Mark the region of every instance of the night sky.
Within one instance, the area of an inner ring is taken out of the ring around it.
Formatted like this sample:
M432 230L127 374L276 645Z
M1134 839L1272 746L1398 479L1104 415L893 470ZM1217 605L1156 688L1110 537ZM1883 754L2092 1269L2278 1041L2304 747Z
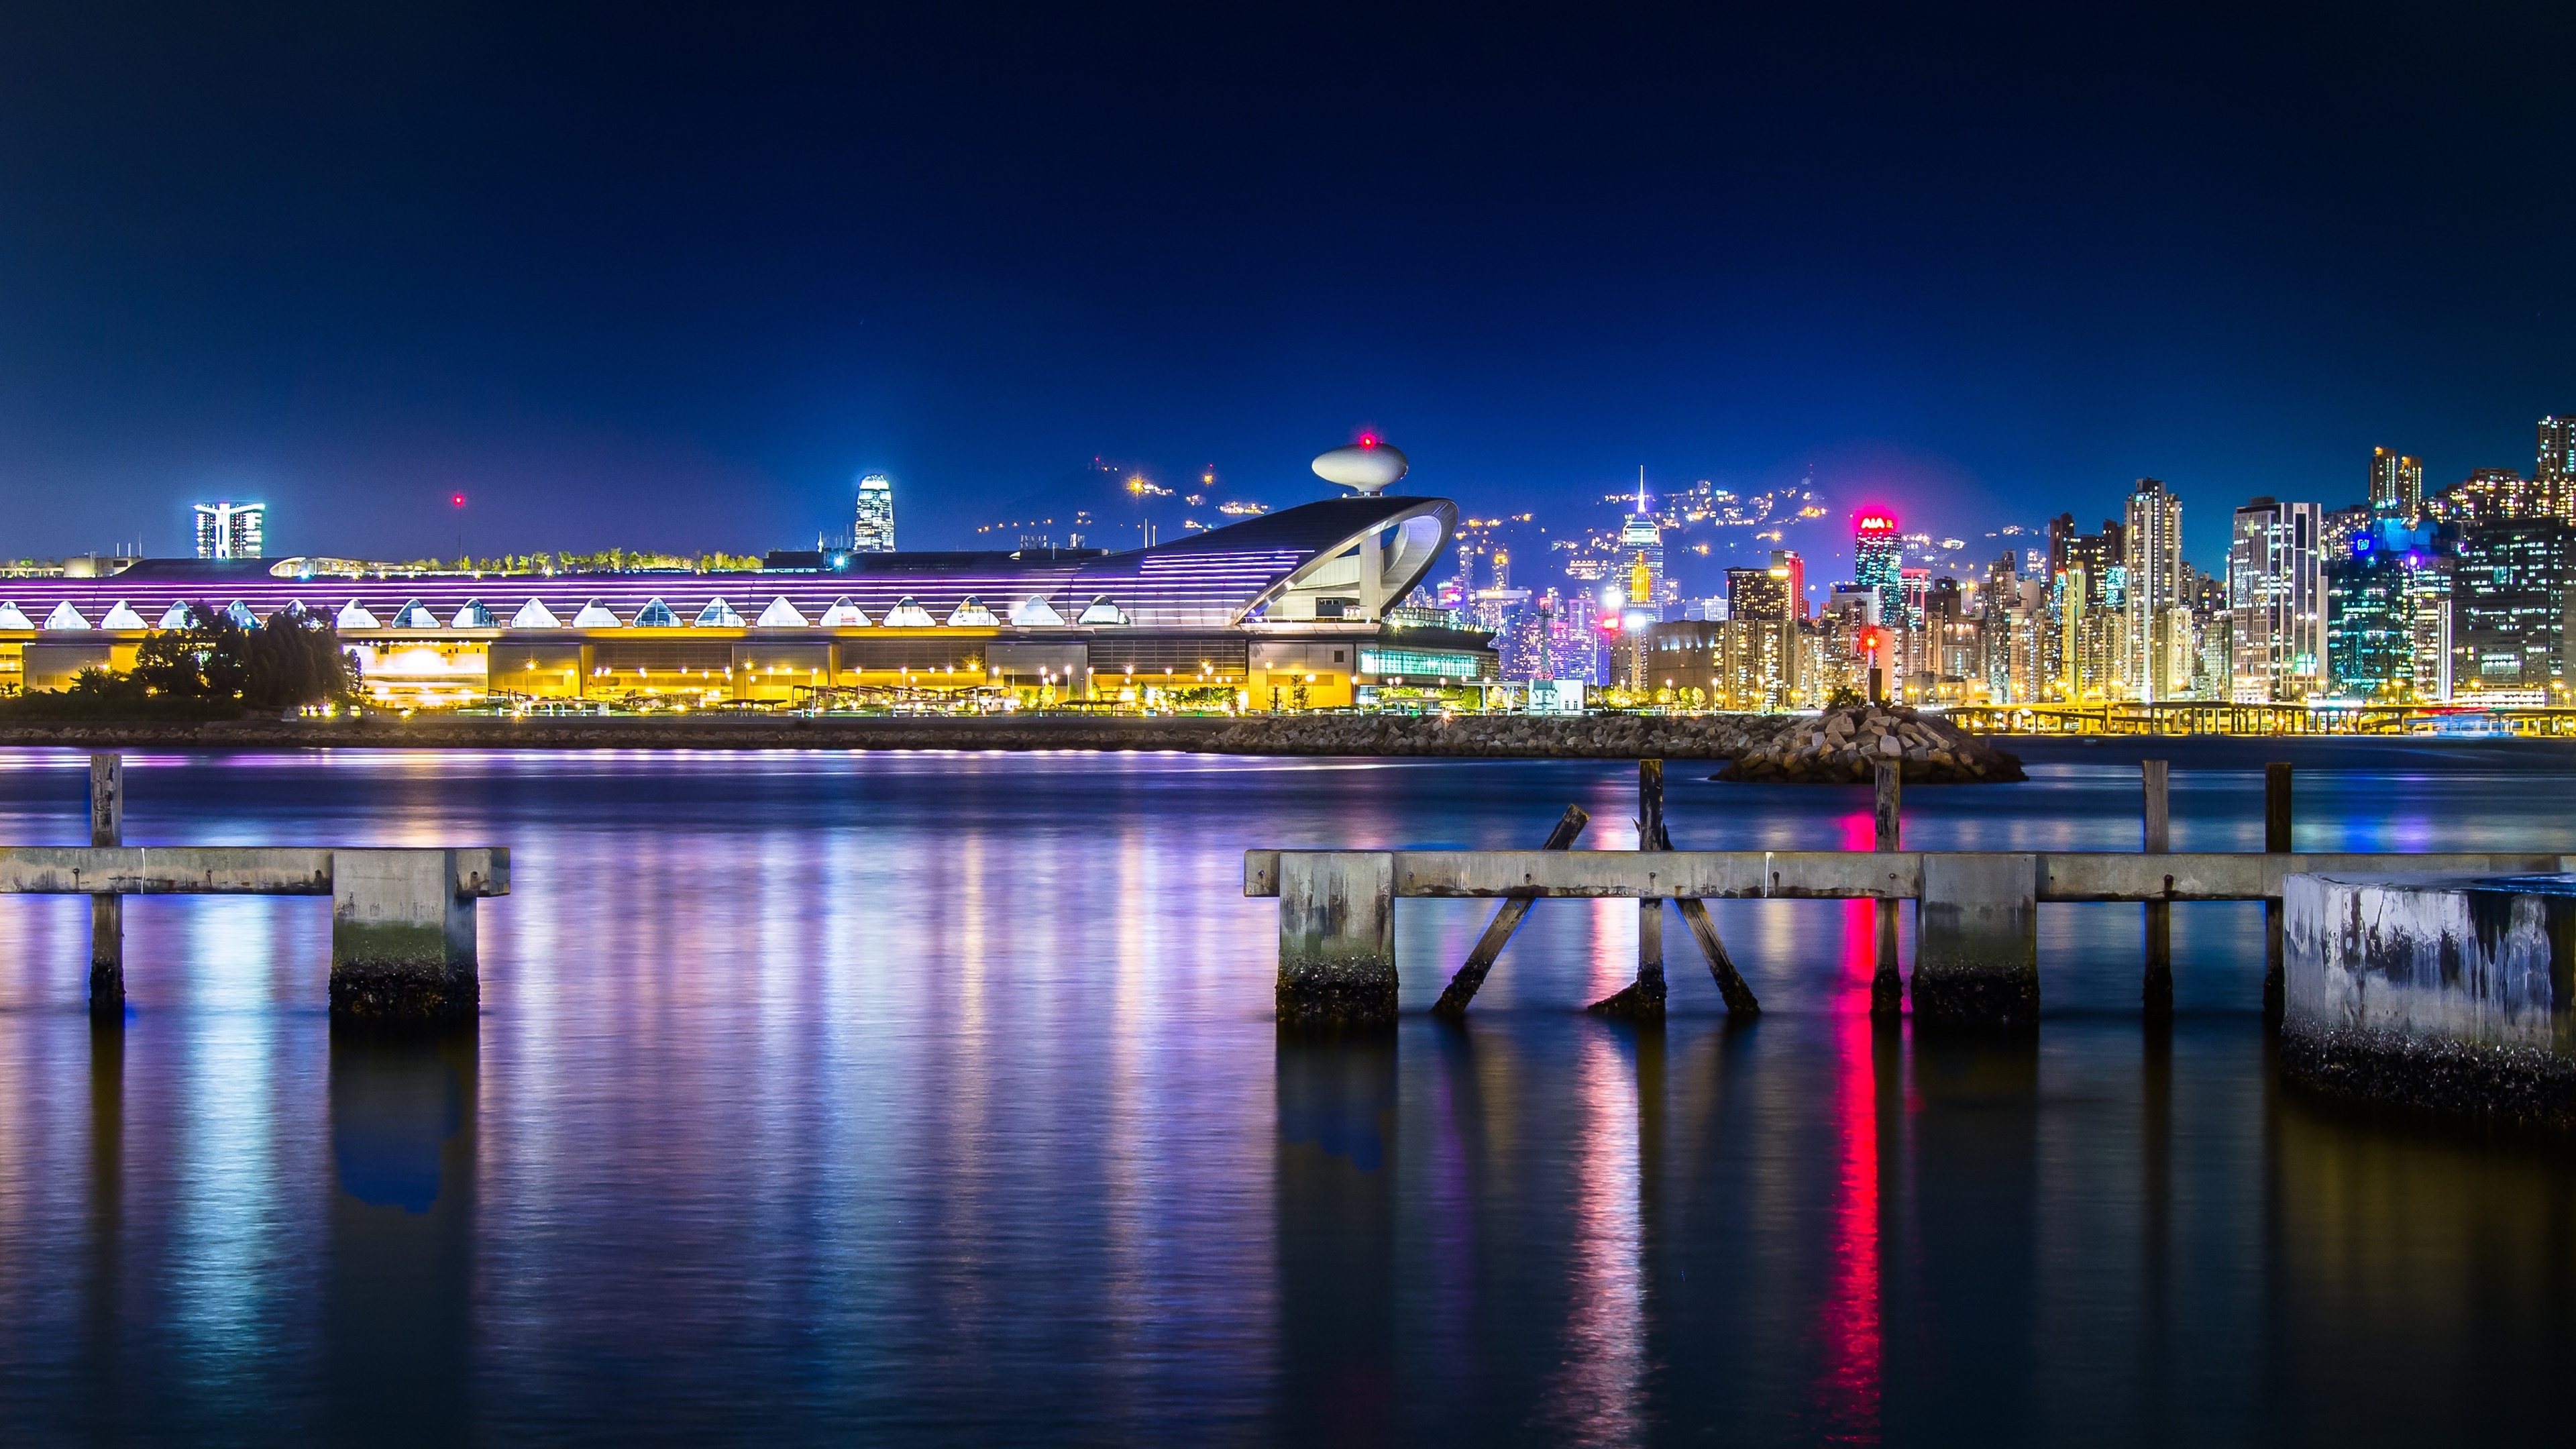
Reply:
M608 546L761 550L844 528L856 473L895 474L907 547L966 546L984 525L1097 486L1094 458L1169 481L1215 467L1233 492L1281 506L1330 492L1305 471L1312 454L1373 426L1413 455L1415 490L1572 520L1633 477L1761 489L1813 475L1836 507L1889 501L1914 525L1971 535L2071 508L2089 527L2149 473L2181 490L2194 560L2220 561L2228 509L2255 493L2355 502L2375 442L2422 454L2435 483L2482 464L2531 468L2532 421L2576 406L2576 23L2465 7L2345 7L2266 19L2179 7L1618 9L864 8L75 5L0 10L0 554L186 550L189 501L227 494L271 503L271 554L426 555Z

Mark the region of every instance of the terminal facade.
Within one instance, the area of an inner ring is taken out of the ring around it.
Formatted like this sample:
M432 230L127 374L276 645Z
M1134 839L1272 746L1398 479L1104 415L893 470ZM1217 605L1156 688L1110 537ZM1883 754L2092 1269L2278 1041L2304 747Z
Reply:
M27 689L62 689L84 668L130 669L142 639L201 608L253 622L290 607L331 619L360 665L363 694L386 704L455 706L490 699L796 704L816 692L979 691L1144 705L1182 690L1203 701L1222 691L1245 709L1348 707L1389 686L1475 685L1498 674L1490 639L1397 609L1441 557L1457 525L1455 504L1435 498L1364 496L1318 501L1142 550L777 554L759 571L589 574L400 573L337 560L141 560L99 577L40 576L0 579L0 675Z

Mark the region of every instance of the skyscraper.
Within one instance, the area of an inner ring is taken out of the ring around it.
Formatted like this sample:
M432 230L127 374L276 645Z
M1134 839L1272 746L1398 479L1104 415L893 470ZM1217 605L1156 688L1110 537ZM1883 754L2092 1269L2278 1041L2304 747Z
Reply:
M1650 620L1661 620L1665 580L1665 556L1658 522L1648 509L1642 470L1635 511L1626 519L1621 532L1619 577L1628 595L1628 608L1631 613L1641 612Z
M1804 566L1802 557L1794 550L1776 549L1771 551L1770 562L1773 570L1782 571L1787 583L1789 598L1789 614L1792 619L1804 619L1808 612Z
M2228 573L2233 653L2230 684L2232 699L2240 703L2297 702L2324 691L2326 613L2319 542L2324 518L2318 504L2281 502L2263 495L2234 512Z
M2457 656L2453 683L2457 694L2477 693L2500 703L2545 704L2558 702L2556 688L2568 678L2568 651L2576 630L2576 530L2553 518L2474 525L2464 528L2453 580Z
M2563 521L2576 521L2576 415L2551 415L2538 421L2534 481L2542 509Z
M890 553L896 551L895 513L892 483L888 475L878 473L863 476L858 482L853 546L855 551L865 553Z
M1855 521L1855 581L1863 588L1875 591L1880 599L1879 620L1891 626L1904 619L1904 604L1901 560L1902 542L1893 513L1872 512L1859 515Z
M245 559L262 557L264 543L264 504L218 501L198 503L194 506L197 556L201 559Z
M2127 506L2125 534L2125 625L2132 687L2136 698L2149 702L2172 698L2187 691L2191 676L2189 607L2184 591L2180 499L2158 479L2139 478Z
M2401 455L2388 448L2374 447L2372 456L2368 496L2371 515L2380 518L2399 518L2411 525L2423 516L2422 462L2419 458Z

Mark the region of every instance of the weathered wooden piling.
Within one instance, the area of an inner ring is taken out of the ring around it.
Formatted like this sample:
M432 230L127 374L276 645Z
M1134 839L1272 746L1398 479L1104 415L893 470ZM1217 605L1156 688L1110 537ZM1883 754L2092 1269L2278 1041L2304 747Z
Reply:
M92 1015L102 1021L122 1022L125 1009L122 930L122 897L116 893L91 896L92 924L89 990L89 1004ZM103 752L89 757L90 846L95 847L121 847L123 788L121 755Z
M2036 1026L2038 1003L2036 908L2041 886L2041 857L2035 854L1989 853L1924 853L1921 857L1913 983L1914 1015L1918 1026L1967 1026L2021 1030Z
M1667 993L1662 947L1663 900L1646 896L1638 901L1637 973L1633 983L1588 1008L1595 1013L1659 1020L1664 1013ZM1659 759L1640 759L1639 765L1639 852L1658 852L1667 849L1663 813L1663 762Z
M2152 900L2144 905L2144 970L2142 986L2142 1006L2151 1019L2169 1016L2172 1008L2171 939L2171 903ZM2141 762L2143 853L2163 856L2170 850L2169 761L2147 760Z
M2286 854L2292 850L2292 765L2288 762L2269 762L2265 768L2264 849L2267 854ZM2263 983L2263 1013L2268 1026L2279 1027L2284 1007L2284 902L2276 897L2266 901L2266 968Z
M1276 988L1276 1015L1283 1024L1344 1027L1389 1025L1396 1019L1398 991L1393 933L1394 857L1388 852L1292 852L1279 854L1279 967Z
M1452 1018L1462 1017L1505 947L1528 914L1532 901L1529 897L1507 900L1497 911L1466 960L1431 1009L1434 1015ZM1569 850L1588 823L1589 814L1579 806L1569 805L1541 848L1550 851Z
M1893 1019L1901 1014L1903 990L1899 961L1897 902L1881 899L1873 905L1875 964L1871 987L1871 1015ZM1901 850L1901 814L1902 768L1900 761L1881 761L1875 770L1875 849L1881 853ZM1918 936L1918 974L1920 970L1920 944Z

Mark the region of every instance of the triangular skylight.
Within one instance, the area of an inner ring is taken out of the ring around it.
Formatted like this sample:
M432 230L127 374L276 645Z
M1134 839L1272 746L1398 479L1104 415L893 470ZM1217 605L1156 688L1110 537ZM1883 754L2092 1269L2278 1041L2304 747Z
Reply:
M756 623L758 627L799 627L808 625L809 620L782 595L773 599L757 618Z
M35 627L20 608L12 602L0 602L0 629L27 630Z
M49 630L76 630L90 628L90 622L67 601L58 604L48 616L43 627Z
M538 600L530 597L511 618L510 628L551 628L560 627L559 620Z
M844 596L837 599L824 613L819 621L822 626L827 628L872 627L872 621L850 598Z
M723 598L718 597L705 606L694 619L693 627L744 627L744 619Z
M886 616L884 621L887 627L900 628L927 628L935 626L935 620L925 611L912 596L903 596Z
M674 611L659 596L650 600L637 614L632 622L633 627L644 628L680 628L680 623Z
M146 627L142 618L122 600L118 600L111 608L103 619L100 627L115 630L140 630Z
M1014 626L1033 627L1061 626L1064 621L1043 596L1031 596L1013 607L1008 618Z
M381 627L378 618L357 600L353 599L336 616L335 625L338 630L371 630ZM179 627L172 624L170 616L165 615L162 628ZM173 614L184 613L184 606L173 605Z
M595 598L588 601L577 613L572 622L572 627L584 629L620 627L618 617Z

